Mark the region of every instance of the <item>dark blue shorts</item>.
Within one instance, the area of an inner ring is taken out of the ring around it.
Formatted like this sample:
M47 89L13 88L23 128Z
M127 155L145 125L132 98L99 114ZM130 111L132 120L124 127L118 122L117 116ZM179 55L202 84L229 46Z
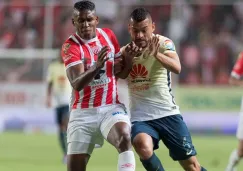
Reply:
M56 121L58 125L61 125L64 120L67 119L68 119L69 115L69 105L62 105L64 106L57 107L56 110Z
M162 140L165 145L169 150L170 155L173 160L185 160L192 156L194 156L197 154L195 149L192 143L191 136L187 127L181 115L177 114L179 115L174 115L148 121L144 121L134 122L132 124L132 141L136 135L140 133L145 133L149 135L153 138L154 147L154 151L155 150L159 148L159 141Z

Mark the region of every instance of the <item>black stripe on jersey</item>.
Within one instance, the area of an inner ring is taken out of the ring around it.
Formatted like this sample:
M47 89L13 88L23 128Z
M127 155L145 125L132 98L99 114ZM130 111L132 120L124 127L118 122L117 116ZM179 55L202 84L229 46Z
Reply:
M171 86L171 75L169 70L167 70L167 79L168 85L167 83L169 90L169 92L172 98L172 103L176 105L172 91Z

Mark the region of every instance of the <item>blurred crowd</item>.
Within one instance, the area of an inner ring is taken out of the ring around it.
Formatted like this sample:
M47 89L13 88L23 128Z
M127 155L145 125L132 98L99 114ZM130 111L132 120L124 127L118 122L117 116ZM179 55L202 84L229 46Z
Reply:
M169 37L175 42L182 64L182 71L179 77L180 84L187 84L196 85L227 84L229 75L235 61L239 53L243 48L242 44L243 42L243 3L236 2L231 5L195 4L172 5L168 4L161 5L151 4L146 7L151 13L156 25L156 33ZM46 7L42 4L45 0L35 0L31 1L25 0L7 0L9 1L0 0L0 49L13 48L60 48L63 42L75 30L71 24L72 2L64 0L55 0ZM130 38L127 31L127 18L132 9L136 7L138 1L146 4L147 0L115 0L111 1L107 0L97 1L97 11L100 16L100 27L108 27L114 30L118 38L121 45L123 45L130 41ZM48 18L45 17L48 12Z

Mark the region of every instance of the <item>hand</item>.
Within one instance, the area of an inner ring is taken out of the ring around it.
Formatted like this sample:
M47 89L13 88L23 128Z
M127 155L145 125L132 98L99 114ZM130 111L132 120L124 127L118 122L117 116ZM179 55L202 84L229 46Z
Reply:
M114 72L115 74L119 73L123 70L124 66L122 56L118 57L120 58L115 58L114 61Z
M160 43L159 42L159 38L157 36L153 36L150 40L148 46L148 48L149 54L147 55L156 57L159 51Z
M96 63L97 67L102 68L103 68L105 62L109 59L107 55L108 53L108 49L109 51L108 46L104 46L100 51L98 54L98 56L97 65Z
M139 54L142 50L142 48L140 48L133 42L132 42L128 44L125 49L124 52L125 59L129 58L132 59Z

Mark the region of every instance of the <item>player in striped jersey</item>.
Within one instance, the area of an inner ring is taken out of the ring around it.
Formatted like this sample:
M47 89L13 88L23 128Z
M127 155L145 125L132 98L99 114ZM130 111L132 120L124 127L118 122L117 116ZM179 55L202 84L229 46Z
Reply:
M239 140L238 147L237 149L233 150L230 156L229 161L227 166L226 171L236 171L236 167L240 160L243 156L243 99L242 99L240 115L240 117L239 121L236 135L238 140ZM230 84L236 86L243 86L243 82L241 78L243 75L243 52L241 52L236 63L235 64L231 73L231 75L229 81Z
M134 44L143 49L141 54L135 56L133 60L133 66L130 72L123 74L124 78L127 76L129 92L130 92L130 109L132 125L132 142L135 149L139 156L144 168L148 171L165 171L160 161L153 151L159 147L159 141L162 140L168 149L173 160L179 161L184 170L189 171L205 171L204 167L201 167L196 157L196 151L193 146L190 133L180 113L179 107L175 103L171 88L171 72L179 75L181 68L180 61L175 49L174 43L166 37L159 35L154 35L155 25L153 22L149 12L143 8L136 8L131 14L129 24L129 31L132 39L134 43L130 44L125 47L122 53L127 54L127 47L133 46Z
M96 28L98 22L98 18L95 12L95 4L89 1L78 1L74 6L72 22L76 29L76 34L71 35L67 41L62 45L62 57L65 64L68 78L73 88L72 99L70 105L71 110L67 133L68 148L67 152L68 156L68 171L85 171L90 156L95 146L102 146L105 139L118 150L119 154L118 161L118 171L135 171L135 163L134 154L131 149L130 132L130 119L126 111L125 106L118 101L117 88L117 82L114 70L114 59L120 57L120 48L115 35L110 29L104 28Z

